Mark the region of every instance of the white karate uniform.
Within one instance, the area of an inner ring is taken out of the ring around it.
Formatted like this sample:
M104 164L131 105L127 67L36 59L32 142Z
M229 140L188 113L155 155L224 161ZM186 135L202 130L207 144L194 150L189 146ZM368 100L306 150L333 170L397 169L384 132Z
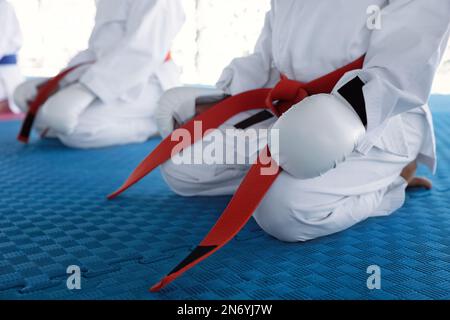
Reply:
M0 60L4 57L10 55L14 55L18 53L22 45L22 36L20 26L14 9L10 3L4 0L0 0ZM19 68L17 64L10 64L6 65L0 65L0 101L8 100L10 108L15 112L19 112L19 109L13 104L13 94L16 87L24 80Z
M179 70L172 60L165 61L175 37L181 29L185 19L184 11L180 0L99 0L97 4L96 23L89 42L89 48L73 58L69 66L96 61L92 64L82 67L69 75L63 82L63 87L78 81L99 97L81 116L75 132L69 135L50 133L51 136L55 136L68 146L80 148L90 148L141 142L156 134L157 130L153 115L161 94L168 89L179 85Z
M273 0L254 54L234 60L224 71L217 86L231 95L262 87L272 87L279 79L281 73L297 81L308 82L347 64L366 54L364 68L347 73L336 86L336 91L357 75L365 82L364 91L368 120L367 134L347 160L321 177L301 181L284 172L278 178L255 213L254 218L264 230L280 240L292 242L309 240L344 230L368 218L391 214L403 205L407 183L400 175L405 166L417 159L435 171L436 163L436 149L431 114L427 104L433 78L447 44L450 30L450 2L438 0ZM185 196L208 196L233 194L248 170L249 166L235 165L176 165L172 160L163 165L163 177L174 191ZM381 8L381 29L369 30L367 8L375 4ZM231 127L255 112L249 112L235 117L222 126L221 130ZM254 127L269 128L276 120L270 119ZM235 143L225 145L228 152L233 150Z

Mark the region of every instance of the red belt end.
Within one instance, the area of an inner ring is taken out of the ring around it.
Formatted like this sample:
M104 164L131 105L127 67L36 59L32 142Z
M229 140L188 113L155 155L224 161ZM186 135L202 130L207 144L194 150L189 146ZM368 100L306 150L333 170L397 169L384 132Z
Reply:
M124 192L130 187L126 185L121 186L118 190L113 193L112 193L109 195L107 197L108 200L112 200L116 198Z
M108 199L111 200L115 199L127 190L133 185L128 181L123 185L116 191L107 196Z
M167 277L152 287L150 288L150 292L154 293L158 292L168 285L168 284L173 281L171 280Z
M24 144L28 144L29 142L29 137L24 136L20 135L17 138L18 141L24 143Z
M120 191L117 191L107 196L108 201L109 200L113 200L119 196L123 191L119 190Z

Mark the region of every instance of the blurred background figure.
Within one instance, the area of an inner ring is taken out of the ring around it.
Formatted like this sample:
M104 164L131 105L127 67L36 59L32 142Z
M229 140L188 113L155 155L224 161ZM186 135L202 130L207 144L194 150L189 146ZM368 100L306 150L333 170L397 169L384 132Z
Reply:
M174 41L171 48L173 59L181 69L181 81L185 84L203 84L212 85L234 57L249 55L263 25L265 14L270 7L270 0L230 0L226 1L208 0L181 0L186 15L186 22ZM48 77L57 74L81 49L88 46L88 40L94 26L94 19L96 12L96 0L8 0L16 9L25 39L20 55L20 68L27 77ZM434 94L450 94L450 50L448 50L442 65L437 75L433 90ZM111 1L109 6L114 7L116 1Z
M57 138L69 147L82 148L92 148L141 142L158 133L153 118L154 110L163 91L180 84L179 77L180 72L171 59L170 50L174 39L181 29L185 19L184 11L180 0L96 0L97 10L94 28L90 37L88 49L77 54L70 62L68 67L80 66L60 82L60 89L42 107L36 120L36 130L47 137ZM29 101L35 97L39 87L46 79L39 78L28 81L19 87L15 93L15 101L22 111L27 111Z
M20 27L13 7L7 0L0 0L0 115L19 111L13 102L12 98L14 90L23 80L20 70L17 64L17 54L21 47L22 43L22 36Z

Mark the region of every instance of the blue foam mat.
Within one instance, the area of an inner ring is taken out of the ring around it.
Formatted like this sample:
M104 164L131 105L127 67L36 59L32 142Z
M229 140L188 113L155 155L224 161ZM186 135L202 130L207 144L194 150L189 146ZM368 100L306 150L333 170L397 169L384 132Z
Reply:
M39 141L35 138L29 146L22 146L14 140L20 123L14 122L0 123L0 299L330 299L450 299L450 97L434 96L432 101L439 144L440 167L434 180L435 188L432 192L418 191L409 193L406 206L391 217L372 219L342 233L304 244L284 244L263 233L253 220L229 245L158 294L150 294L148 288L174 267L202 238L214 223L229 201L229 197L184 199L171 193L157 171L116 201L106 201L104 196L120 185L130 172L155 145L157 140L145 144L89 151L69 150L56 141ZM69 291L66 287L68 265L80 265L83 275L81 291ZM368 291L366 268L372 264L382 267L382 290Z

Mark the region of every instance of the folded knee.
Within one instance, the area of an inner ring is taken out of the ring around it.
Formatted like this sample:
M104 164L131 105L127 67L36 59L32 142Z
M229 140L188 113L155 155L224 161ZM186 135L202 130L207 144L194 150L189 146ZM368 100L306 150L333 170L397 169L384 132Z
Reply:
M172 191L181 196L189 197L198 196L204 196L215 195L210 193L212 186L211 182L214 177L213 173L209 167L186 164L178 164L171 160L170 160L161 166L161 172L165 181Z
M286 242L304 242L312 240L337 232L339 228L335 221L334 208L325 209L321 204L304 206L305 200L311 194L299 192L287 192L286 188L276 185L269 192L259 207L255 212L254 217L256 221L265 232L279 240Z
M66 146L71 148L82 149L94 148L105 147L104 142L97 138L94 132L87 130L83 130L83 128L77 128L72 134L62 135L61 134L57 135L59 140Z
M260 227L267 233L273 237L281 241L294 243L297 242L304 242L312 240L332 234L338 231L334 229L333 224L321 223L317 223L313 220L308 220L309 213L307 212L303 213L297 212L292 209L284 207L276 210L269 209L269 207L261 206L255 213L254 217ZM333 213L328 213L327 217Z
M289 211L284 211L278 210L276 211L268 210L264 207L261 207L255 212L254 217L259 226L268 234L273 237L281 241L286 242L302 242L308 240L302 237L301 232L298 225L296 227L292 220L291 215Z
M278 190L276 186L270 190L261 204L255 212L254 217L259 226L267 233L277 239L284 242L303 242L311 239L305 235L305 226L300 223L296 218L296 211L292 205L293 197L282 190Z
M69 134L58 134L57 136L62 143L68 147L80 149L102 148L137 143L142 143L148 140L152 133L151 129L142 129L137 122L135 126L125 127L114 122L107 122L94 125L89 122L83 123L78 125L73 133Z
M58 137L61 142L66 146L70 148L80 149L84 149L88 148L86 139L83 139L83 137L78 137L78 136L74 134L72 135L68 135L60 136Z
M192 181L189 181L188 176L182 176L176 172L181 169L172 162L174 161L169 160L161 166L161 172L164 179L167 184L172 191L177 194L181 196L193 196L192 189Z

